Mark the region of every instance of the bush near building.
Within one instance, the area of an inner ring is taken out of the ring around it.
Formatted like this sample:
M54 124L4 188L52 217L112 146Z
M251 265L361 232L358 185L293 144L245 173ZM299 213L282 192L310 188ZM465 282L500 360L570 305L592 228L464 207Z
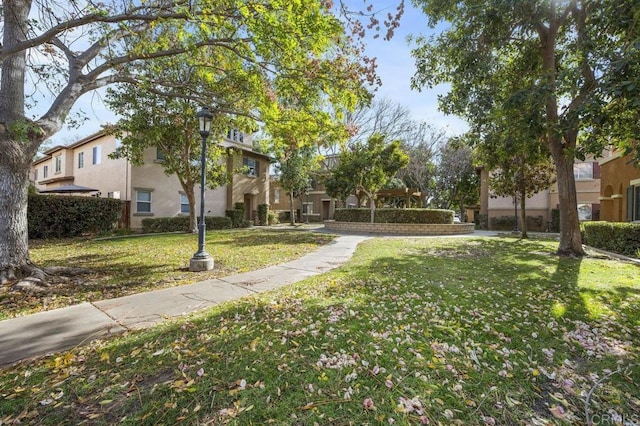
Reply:
M181 232L190 232L190 221L188 216L180 216L176 217L152 218L146 218L142 220L142 232L145 233ZM232 222L229 217L209 216L205 216L205 224L207 230L232 229Z
M29 238L61 238L77 236L88 233L96 234L107 233L114 230L122 213L122 202L114 199L80 196L68 196L29 194L28 199L28 209L27 213Z
M585 222L581 224L583 243L592 247L636 258L640 258L640 224L634 223L612 222L596 221L598 222Z
M432 224L448 224L453 223L454 212L452 210L436 209L403 209L381 208L375 210L375 215L374 219L375 223L409 223ZM364 208L351 208L349 209L336 209L334 217L335 221L340 222L370 222L371 218L371 210Z

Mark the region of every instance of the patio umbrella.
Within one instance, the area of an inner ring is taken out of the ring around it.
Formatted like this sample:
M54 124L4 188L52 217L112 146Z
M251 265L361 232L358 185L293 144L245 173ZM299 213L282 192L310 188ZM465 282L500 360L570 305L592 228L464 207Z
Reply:
M39 193L81 193L98 192L99 190L97 189L71 184L67 185L64 185L57 187L49 189L40 190Z

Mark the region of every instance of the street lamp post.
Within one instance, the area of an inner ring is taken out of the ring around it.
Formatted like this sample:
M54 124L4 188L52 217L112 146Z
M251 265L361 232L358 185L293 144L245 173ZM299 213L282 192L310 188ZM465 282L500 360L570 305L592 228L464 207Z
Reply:
M205 218L206 161L206 140L210 133L212 119L213 115L205 105L196 115L199 123L199 132L202 138L201 157L201 171L200 194L200 211L198 231L198 250L190 260L189 270L194 272L205 271L213 269L214 263L213 259L205 250L205 233L206 229Z

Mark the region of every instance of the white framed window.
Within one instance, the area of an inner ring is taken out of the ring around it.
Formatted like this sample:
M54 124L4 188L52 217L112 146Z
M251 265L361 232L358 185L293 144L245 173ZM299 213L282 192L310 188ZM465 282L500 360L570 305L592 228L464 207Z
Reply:
M78 155L78 169L83 168L84 166L84 152L79 152Z
M576 180L590 180L594 178L593 173L593 163L589 162L575 162L574 165L574 176Z
M588 204L586 203L584 204L578 204L578 212L579 220L581 221L585 221L592 220L592 204Z
M259 162L252 158L244 157L243 160L243 164L246 168L246 174L249 176L255 177L259 176Z
M277 187L274 191L274 203L280 203L280 189L278 188Z
M61 173L61 164L62 160L61 155L59 155L55 157L55 173L57 174Z
M152 192L151 190L147 190L138 189L136 192L136 212L143 213L151 213Z
M43 168L43 178L47 178L48 176L48 165L45 165Z
M189 202L187 195L184 193L180 193L180 212L183 213L190 213Z
M313 202L304 202L302 205L302 213L305 214L313 214Z
M92 149L92 165L96 165L101 163L101 147L99 144L98 146L94 146Z
M34 181L37 181L38 179L38 169L36 168L34 168L34 176L33 174L34 178L33 176Z

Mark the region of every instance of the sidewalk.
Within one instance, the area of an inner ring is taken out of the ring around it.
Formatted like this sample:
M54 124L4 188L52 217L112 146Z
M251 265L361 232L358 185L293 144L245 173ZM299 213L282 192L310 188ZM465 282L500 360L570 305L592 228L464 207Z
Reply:
M296 260L283 264L241 274L170 288L91 303L87 302L68 307L7 320L0 321L0 367L30 358L68 349L108 335L152 326L170 318L198 311L229 300L238 298L251 294L265 292L333 269L350 259L359 243L370 237L362 235L341 235L333 242Z

